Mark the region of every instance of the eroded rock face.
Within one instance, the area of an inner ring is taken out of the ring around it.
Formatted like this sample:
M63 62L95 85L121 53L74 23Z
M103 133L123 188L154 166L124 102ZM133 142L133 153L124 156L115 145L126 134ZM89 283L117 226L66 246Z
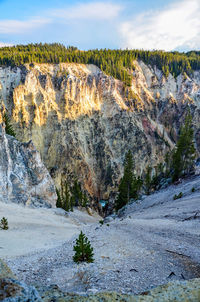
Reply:
M35 148L32 142L25 143L21 143L11 136L5 134L4 124L0 125L0 202L10 202L21 203L25 205L38 206L44 206L48 207L55 206L56 198L55 188L52 180L47 170L41 160L40 154Z
M170 74L168 78L164 78L160 70L151 68L142 62L135 62L136 69L133 74L132 88L127 89L122 82L105 75L100 69L93 65L69 64L45 64L25 65L19 68L0 68L0 98L12 117L17 135L22 141L33 140L34 144L40 153L57 186L59 187L62 175L67 178L69 184L76 177L80 180L83 186L91 196L100 199L107 199L110 193L116 190L123 171L124 156L128 149L132 150L136 166L136 171L140 174L145 170L148 164L152 166L162 161L165 153L175 145L179 129L189 104L193 117L197 147L200 151L200 117L199 112L200 90L200 72L195 72L191 78L185 75L181 75L176 79Z

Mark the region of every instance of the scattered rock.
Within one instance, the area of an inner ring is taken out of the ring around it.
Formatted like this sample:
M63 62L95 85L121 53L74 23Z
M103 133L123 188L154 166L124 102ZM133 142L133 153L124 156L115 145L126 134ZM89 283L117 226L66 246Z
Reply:
M27 286L25 283L17 281L16 278L11 271L7 265L0 259L0 301L5 302L42 302L42 301L37 291L34 287L30 286Z
M113 221L115 219L111 216L109 216L104 219L104 223L109 223Z
M0 277L1 279L8 278L16 279L16 278L10 269L4 261L0 259Z
M111 302L119 301L128 302L168 302L172 301L181 302L199 302L200 294L200 279L194 279L189 281L175 281L167 284L145 292L140 295L135 295L121 294L113 292L105 293L100 293L92 295L80 296L80 295L64 293L59 289L54 287L38 288L39 291L44 302L63 302L67 301L76 302L102 302L100 301ZM91 291L95 291L95 289L91 289Z

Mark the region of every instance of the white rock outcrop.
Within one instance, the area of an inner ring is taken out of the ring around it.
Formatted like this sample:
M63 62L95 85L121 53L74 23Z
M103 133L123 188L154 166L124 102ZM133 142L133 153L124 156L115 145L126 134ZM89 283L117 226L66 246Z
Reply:
M20 203L31 206L40 207L54 207L56 203L56 193L54 184L47 170L42 161L39 153L36 149L31 140L27 143L22 143L11 136L5 134L4 124L0 125L0 202L9 202Z

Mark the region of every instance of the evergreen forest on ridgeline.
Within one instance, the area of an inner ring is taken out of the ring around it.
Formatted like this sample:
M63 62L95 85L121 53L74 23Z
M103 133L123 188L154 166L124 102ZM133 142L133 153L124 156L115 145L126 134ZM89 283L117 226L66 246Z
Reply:
M194 71L200 69L200 51L192 51L185 53L181 53L176 51L172 52L158 51L130 50L126 49L126 50L97 49L85 51L79 50L75 47L71 46L66 47L60 43L44 44L40 43L40 44L19 45L10 47L4 47L0 48L0 64L6 66L19 66L26 63L62 63L60 62L73 63L94 64L107 74L125 82L127 86L131 85L131 71L134 70L134 65L133 61L139 59L152 66L155 66L162 71L165 76L168 76L170 72L173 76L177 77L180 73L185 72L189 75Z

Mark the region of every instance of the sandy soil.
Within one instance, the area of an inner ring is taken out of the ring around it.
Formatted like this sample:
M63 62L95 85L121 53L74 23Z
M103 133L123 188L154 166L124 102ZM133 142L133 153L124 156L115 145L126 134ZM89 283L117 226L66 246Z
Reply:
M28 208L21 205L0 203L0 218L5 217L8 219L9 226L9 230L6 231L0 230L0 258L8 258L23 255L44 249L48 249L57 246L70 239L74 234L78 234L83 225L95 223L101 218L97 215L93 216L89 216L86 211L80 211L76 210L72 213L68 213L68 217L64 215L64 211L60 209L32 208Z

